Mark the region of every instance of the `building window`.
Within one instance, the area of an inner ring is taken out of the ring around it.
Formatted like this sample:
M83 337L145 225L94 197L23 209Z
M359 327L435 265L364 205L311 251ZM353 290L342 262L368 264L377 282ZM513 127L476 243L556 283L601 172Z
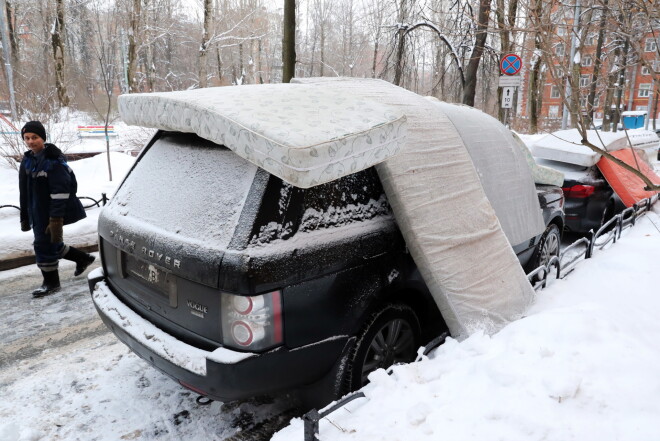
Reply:
M586 36L584 43L585 46L591 46L595 45L595 36L592 34L590 34Z
M582 87L587 87L590 83L591 79L591 75L589 74L581 74L580 77L579 86Z
M646 66L642 66L641 69L641 75L648 76L646 75L650 75L650 71L648 67Z
M562 36L566 35L566 29L563 25L559 25L557 28L557 34L558 36Z
M553 106L549 106L548 111L548 117L551 118L558 118L559 116L559 106L555 105L551 105Z
M563 43L559 43L555 48L555 52L557 56L564 56L565 54L565 48Z
M581 109L586 109L587 105L587 96L581 96L579 100L579 104Z
M553 98L560 98L560 95L559 90L557 86L552 86L551 91L550 97Z
M593 60L591 56L583 56L581 60L581 64L583 67L587 67L592 66L593 62Z
M594 98L593 107L595 108L600 106L600 98L599 96L595 96Z
M642 98L647 97L645 98L649 97L651 88L651 84L650 83L646 83L644 84L640 84L639 86L639 90L638 97Z
M645 52L653 52L657 50L657 42L655 38L647 38L645 41L645 49L644 47Z

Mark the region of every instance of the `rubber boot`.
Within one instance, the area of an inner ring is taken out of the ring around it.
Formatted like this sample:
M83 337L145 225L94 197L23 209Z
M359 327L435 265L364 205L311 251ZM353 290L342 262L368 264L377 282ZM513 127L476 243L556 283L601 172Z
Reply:
M41 286L32 292L33 298L38 298L43 297L57 292L61 289L59 278L59 274L57 270L47 272L42 270L43 282Z
M73 247L69 247L68 251L63 257L64 259L69 260L76 262L76 267L74 272L74 276L78 276L82 274L95 260L95 256L88 253L82 251Z

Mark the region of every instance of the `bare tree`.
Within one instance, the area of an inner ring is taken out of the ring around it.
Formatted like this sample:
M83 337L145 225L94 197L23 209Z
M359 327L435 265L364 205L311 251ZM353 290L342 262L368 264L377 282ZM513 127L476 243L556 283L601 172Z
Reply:
M140 32L141 0L133 0L129 15L128 42L126 74L127 86L128 92L132 93L137 91L136 82L136 77L138 53L138 36Z
M203 21L202 36L199 51L198 67L199 75L199 87L203 88L207 87L207 61L206 59L207 55L212 13L212 4L211 0L203 0Z
M51 35L51 39L55 69L55 80L58 99L61 106L66 107L69 105L70 101L67 91L64 75L65 75L65 47L64 43L65 25L65 15L64 0L56 0L56 12L55 21Z
M110 144L108 132L108 126L110 122L114 89L114 85L116 80L117 52L117 47L120 43L117 40L117 8L112 9L106 14L102 14L98 2L94 4L95 28L94 30L96 43L93 48L95 58L98 63L100 80L101 80L106 101L104 108L94 106L104 122L104 128L106 144L106 149L109 181L113 180L110 156ZM90 97L93 104L94 99Z
M287 84L295 75L296 51L295 46L296 42L295 38L296 28L296 18L295 20L296 7L295 0L284 0L284 18L283 29L282 52L282 63L283 67L282 82Z

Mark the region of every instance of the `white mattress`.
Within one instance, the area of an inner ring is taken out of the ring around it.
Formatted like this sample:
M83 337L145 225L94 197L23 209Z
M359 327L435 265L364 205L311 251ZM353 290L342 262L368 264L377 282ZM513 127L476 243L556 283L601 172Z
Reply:
M554 132L542 138L531 146L532 155L540 158L588 167L596 164L600 159L602 155L581 144L582 138L577 129L572 129ZM636 148L644 149L649 147L658 145L658 137L654 132L641 129L634 129L625 131L619 131L615 133L591 130L587 130L587 139L596 146L609 152L629 147L630 142Z
M229 148L242 157L293 185L305 188L324 183L369 167L395 154L404 143L406 134L406 116L395 109L379 105L358 95L327 88L312 87L300 84L274 84L222 87L173 92L123 95L119 97L119 108L122 119L128 124L159 129L192 133Z
M468 106L435 101L453 124L469 153L487 197L494 209L504 232L512 245L519 245L544 232L545 227L532 173L523 152L517 145L511 131L490 115Z
M319 78L295 80L327 89L329 83L333 90L359 95L406 114L408 121L408 139L400 154L378 165L377 169L395 216L409 249L453 336L462 339L475 332L494 333L511 321L521 317L532 301L534 293L503 231L494 209L489 202L469 153L453 124L438 106L418 95L379 80Z

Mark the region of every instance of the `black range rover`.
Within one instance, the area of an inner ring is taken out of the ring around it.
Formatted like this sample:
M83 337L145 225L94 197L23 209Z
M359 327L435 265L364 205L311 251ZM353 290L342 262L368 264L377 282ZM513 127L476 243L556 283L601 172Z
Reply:
M108 327L138 355L191 390L217 400L227 401L283 391L300 390L313 398L310 404L321 405L363 385L373 370L414 359L419 347L447 330L443 320L407 249L395 222L375 170L371 168L310 189L298 189L242 159L228 149L189 134L158 131L99 218L99 240L103 269L89 274L90 289L99 314ZM514 247L523 266L539 260L549 235L561 232L561 189L548 187L537 190L548 228L545 233Z

